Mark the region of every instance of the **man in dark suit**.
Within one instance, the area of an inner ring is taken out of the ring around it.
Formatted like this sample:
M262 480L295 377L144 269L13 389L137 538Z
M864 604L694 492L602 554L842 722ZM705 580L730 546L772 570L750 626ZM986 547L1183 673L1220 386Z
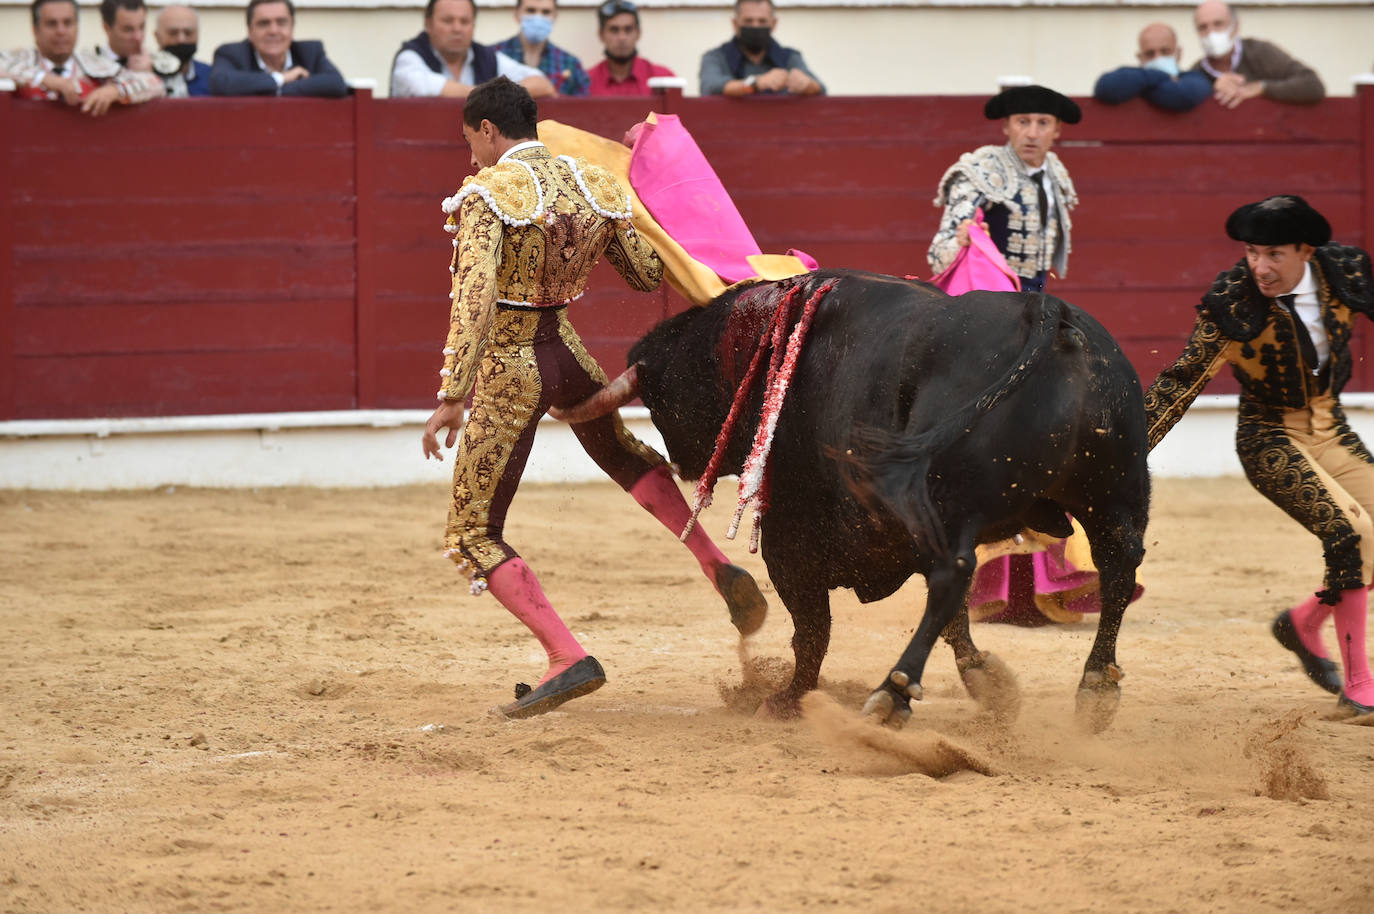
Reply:
M211 95L228 96L263 95L341 97L349 92L342 76L328 59L321 41L293 41L294 6L291 0L250 0L247 10L248 39L222 45L215 51L210 79Z

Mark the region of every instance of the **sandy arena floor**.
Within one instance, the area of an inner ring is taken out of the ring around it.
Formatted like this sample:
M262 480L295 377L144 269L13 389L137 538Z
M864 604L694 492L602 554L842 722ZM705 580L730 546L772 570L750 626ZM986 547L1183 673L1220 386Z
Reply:
M1336 700L1310 685L1267 632L1272 615L1320 581L1319 545L1238 480L1157 481L1143 599L1130 610L1120 641L1124 696L1115 725L1098 738L1076 733L1072 696L1096 623L1033 630L977 625L974 637L1017 671L1025 705L1009 729L984 718L962 689L946 646L937 648L912 725L887 739L866 737L850 718L904 645L924 599L919 578L894 598L867 607L839 592L822 698L802 723L754 719L759 688L744 686L738 642L723 609L685 550L613 486L527 487L516 501L509 535L611 679L604 689L545 717L510 723L488 715L519 679L535 682L543 668L536 642L489 596L473 600L438 553L445 489L171 491L111 494L0 493L0 910L7 912L125 911L560 912L827 910L874 912L1374 912L1374 729L1331 719ZM750 644L751 668L773 676L790 666L790 620L775 600L767 626ZM992 772L921 773L939 736ZM733 483L724 482L706 529L722 533ZM762 576L742 537L724 548Z

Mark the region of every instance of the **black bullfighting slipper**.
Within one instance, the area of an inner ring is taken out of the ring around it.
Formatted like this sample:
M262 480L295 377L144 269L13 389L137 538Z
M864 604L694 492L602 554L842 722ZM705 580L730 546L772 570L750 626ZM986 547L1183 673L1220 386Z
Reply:
M604 685L606 680L604 669L594 657L587 655L559 674L536 688L532 689L522 682L515 687L516 701L501 707L501 713L508 718L521 719L549 712L567 701L590 693Z
M1280 644L1298 657L1308 678L1321 688L1333 694L1341 694L1343 684L1336 664L1328 658L1319 657L1310 651L1301 641L1291 619L1290 611L1283 611L1274 621L1271 628L1273 635Z
M727 564L720 566L715 573L715 585L726 602L732 623L743 636L751 635L760 629L766 617L767 603L751 574L740 566Z
M1365 705L1355 701L1347 696L1341 688L1338 700L1338 709L1353 711L1357 715L1362 715L1374 713L1374 705Z

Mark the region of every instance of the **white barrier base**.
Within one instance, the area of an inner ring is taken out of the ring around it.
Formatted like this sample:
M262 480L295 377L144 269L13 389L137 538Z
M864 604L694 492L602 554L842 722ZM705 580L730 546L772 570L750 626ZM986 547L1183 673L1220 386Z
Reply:
M393 486L447 480L452 472L451 451L443 464L421 457L420 436L428 410L382 410L123 419L0 421L0 489L94 490L150 488L167 485L246 488L297 485L339 487ZM1235 396L1201 396L1150 457L1151 473L1160 476L1234 476L1242 473L1234 448ZM604 478L565 425L546 418L541 424L524 479L533 482L593 481ZM1374 443L1374 394L1360 393L1341 398L1353 428L1366 440ZM662 441L643 408L621 410L629 429L662 452Z

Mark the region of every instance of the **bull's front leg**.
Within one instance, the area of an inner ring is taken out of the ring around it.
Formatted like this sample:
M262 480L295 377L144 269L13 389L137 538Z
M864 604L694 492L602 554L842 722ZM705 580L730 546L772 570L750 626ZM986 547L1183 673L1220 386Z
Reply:
M884 681L870 696L863 709L865 717L900 729L911 716L910 700L923 698L921 680L930 652L941 633L964 607L976 560L971 542L949 562L936 566L927 576L927 605L921 621L907 647Z
M767 699L762 711L775 718L792 719L800 716L800 699L804 694L817 688L820 668L828 648L831 629L831 615L828 592L824 585L811 582L796 583L793 575L772 576L778 595L788 610L793 622L794 671L790 683L782 690Z

